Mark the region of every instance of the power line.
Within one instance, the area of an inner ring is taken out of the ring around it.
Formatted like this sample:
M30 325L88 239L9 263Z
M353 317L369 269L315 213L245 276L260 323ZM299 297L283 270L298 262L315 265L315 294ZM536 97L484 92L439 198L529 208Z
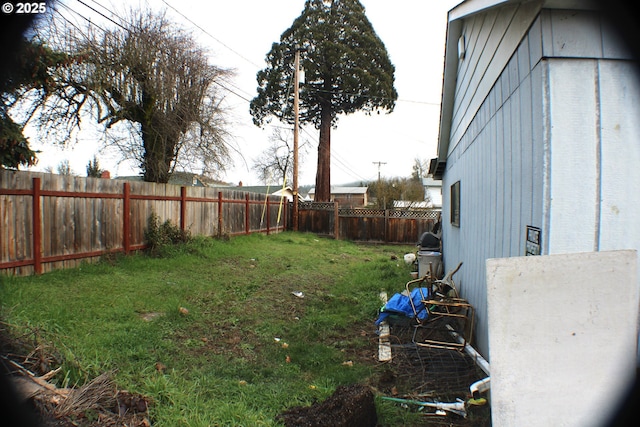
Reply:
M260 66L256 64L252 61L230 47L214 36L189 18L173 6L169 4L166 0L162 0L164 4L165 4L193 25L199 29L204 33L223 46L244 60L260 69Z
M353 167L347 163L347 161L343 159L337 154L335 150L331 150L330 155L331 159L335 161L333 166L357 180L364 181L369 181L356 172L355 172ZM316 138L316 136L309 133L305 128L301 128L303 132L311 138ZM305 143L303 146L307 144Z
M74 14L87 21L91 25L97 28L106 33L107 31L102 27L94 22L89 18L65 4L60 1L59 5L64 7L65 9ZM88 36L84 35L82 30L72 22L64 15L59 11L57 7L54 7L54 11L65 21L74 28L81 34L82 34L87 41L91 42Z
M109 17L100 12L91 6L87 4L81 0L77 0L78 2L91 10L119 27L128 32L129 30L119 23L115 21Z
M376 162L372 162L373 164L377 164L378 166L378 181L380 181L381 177L381 165L387 164L387 162L383 162L380 161Z

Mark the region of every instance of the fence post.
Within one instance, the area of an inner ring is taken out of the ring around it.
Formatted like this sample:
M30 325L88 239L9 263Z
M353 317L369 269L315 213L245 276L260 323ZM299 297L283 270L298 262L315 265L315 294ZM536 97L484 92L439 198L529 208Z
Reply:
M249 194L245 192L245 234L249 234L250 232L250 217L249 219L250 214L249 205Z
M266 233L268 235L270 235L270 202L268 194L266 197L266 220L267 224Z
M41 206L41 178L35 176L32 181L33 192L32 195L32 209L33 231L33 248L34 270L35 274L42 274L42 249Z
M388 240L389 218L389 210L387 209L385 209L384 214L384 242L387 243L388 243L389 238Z
M338 240L340 239L339 226L340 221L339 218L339 205L337 201L334 201L334 227L335 239Z
M180 228L183 232L185 230L186 214L186 187L182 185L181 190L181 195L180 216Z
M288 201L287 203L284 203L284 209L283 211L284 215L282 225L282 231L287 231L289 228L289 211L290 209Z
M222 237L223 231L223 210L222 205L223 201L222 197L222 193L220 190L218 193L218 237Z
M130 183L125 182L123 186L123 247L125 254L129 254L130 250Z

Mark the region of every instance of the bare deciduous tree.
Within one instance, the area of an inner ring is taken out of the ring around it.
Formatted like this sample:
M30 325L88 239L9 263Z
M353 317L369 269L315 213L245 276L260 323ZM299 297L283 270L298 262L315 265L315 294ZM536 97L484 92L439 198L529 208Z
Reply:
M230 137L226 129L227 122L216 85L220 78L230 75L230 71L210 65L206 51L197 44L191 35L160 14L149 11L132 11L122 26L109 30L88 29L80 34L76 31L68 31L61 38L59 27L56 36L74 61L57 70L55 91L40 108L42 112L40 120L49 131L65 129L69 135L81 122L88 112L109 132L118 129L112 143L118 147L126 158L138 160L146 181L166 183L177 164L197 165L206 173L213 175L231 162L227 143ZM122 137L122 129L135 137Z
M259 156L253 159L253 163L252 169L257 173L260 180L266 184L279 184L293 181L293 140L289 138L282 128L277 127L273 129L271 137L269 138L270 144ZM298 161L299 165L303 162L304 154L307 152L303 149L299 149Z

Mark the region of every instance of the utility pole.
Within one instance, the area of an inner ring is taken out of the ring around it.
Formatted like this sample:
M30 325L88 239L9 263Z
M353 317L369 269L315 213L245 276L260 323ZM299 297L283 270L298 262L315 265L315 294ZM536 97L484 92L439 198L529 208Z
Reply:
M300 51L303 49L296 48L295 53L294 68L295 66L294 75L294 119L293 166L293 230L297 232L299 227L298 220L298 159L299 115L299 82L300 60Z
M381 172L380 174L381 165L386 164L386 162L372 162L373 164L377 164L378 166L378 181L382 180L381 179Z

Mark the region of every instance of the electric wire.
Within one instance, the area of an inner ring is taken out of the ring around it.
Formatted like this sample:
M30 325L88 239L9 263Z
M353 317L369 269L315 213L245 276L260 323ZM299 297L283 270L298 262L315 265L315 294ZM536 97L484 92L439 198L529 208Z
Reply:
M260 66L255 63L227 45L200 26L185 15L176 8L170 4L166 0L162 0L165 5L166 5L193 25L204 33L223 46L244 60L260 69Z
M128 32L129 30L121 24L112 19L104 14L100 12L91 6L87 4L81 0L77 0L78 2L86 7L95 13L96 13L111 22L124 30Z

